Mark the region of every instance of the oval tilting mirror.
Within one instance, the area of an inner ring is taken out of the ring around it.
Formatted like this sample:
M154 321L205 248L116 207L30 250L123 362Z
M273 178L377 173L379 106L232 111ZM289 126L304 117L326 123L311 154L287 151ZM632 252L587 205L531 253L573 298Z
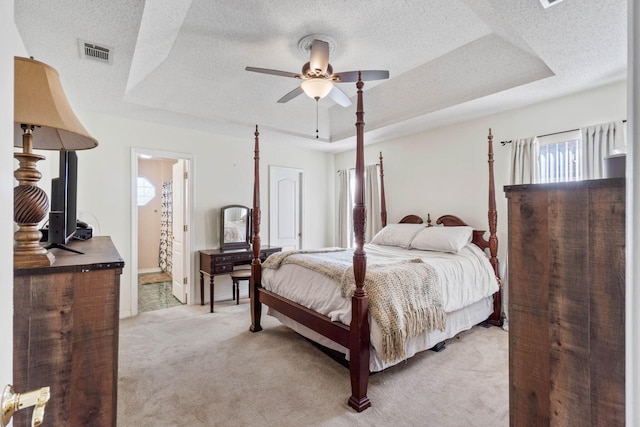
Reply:
M251 209L242 205L229 205L221 208L220 223L220 249L234 249L249 248L251 239Z

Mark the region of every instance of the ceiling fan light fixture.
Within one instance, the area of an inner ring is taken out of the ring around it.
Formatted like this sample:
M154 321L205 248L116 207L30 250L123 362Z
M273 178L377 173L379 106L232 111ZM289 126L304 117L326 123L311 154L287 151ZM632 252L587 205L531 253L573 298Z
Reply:
M313 99L321 99L325 97L330 93L333 88L332 82L328 80L320 78L311 78L313 79L308 79L302 82L301 86L306 95Z

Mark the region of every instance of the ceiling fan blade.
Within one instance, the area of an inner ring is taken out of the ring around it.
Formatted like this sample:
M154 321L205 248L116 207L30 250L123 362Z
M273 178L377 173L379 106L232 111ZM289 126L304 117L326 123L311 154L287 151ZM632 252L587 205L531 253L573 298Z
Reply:
M270 69L251 67L245 67L245 70L248 71L260 73L280 76L298 78L300 79L304 77L303 76L297 73L276 70Z
M299 86L285 95L280 99L276 102L281 103L285 103L303 93L303 89Z
M349 107L352 103L350 99L341 89L334 85L328 96L335 102L340 105L344 107Z
M314 39L311 46L310 55L310 69L313 71L320 70L319 75L323 75L327 72L327 68L329 63L329 44L325 41Z
M389 77L389 72L386 70L364 70L360 72L362 77L361 77L363 81L368 81L388 79ZM358 82L358 71L348 71L346 72L342 72L334 73L330 78L335 81L339 83L348 82Z

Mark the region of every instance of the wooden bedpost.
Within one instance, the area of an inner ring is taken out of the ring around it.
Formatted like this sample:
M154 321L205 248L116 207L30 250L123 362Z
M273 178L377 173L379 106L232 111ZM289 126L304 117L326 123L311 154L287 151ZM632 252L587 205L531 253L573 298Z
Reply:
M489 242L490 262L494 270L496 276L499 281L499 267L497 255L498 249L498 239L496 234L497 222L497 215L495 189L494 176L494 167L493 138L491 130L489 128L488 141L488 153L489 175L489 199L488 203L489 207L488 214L489 231L490 233ZM498 326L502 325L501 306L501 288L494 296L494 310L490 318L490 323Z
M260 221L261 217L260 202L259 158L259 138L258 125L256 125L255 136L254 161L254 182L253 201L252 220L253 234L252 243L253 259L251 265L250 294L251 316L251 322L250 331L255 332L262 330L260 323L261 317L262 305L258 298L257 290L261 283L261 266L260 253L261 249L260 234Z
M384 182L384 178L383 157L381 151L379 156L380 174L380 187L381 209L381 224L384 228L387 224L387 219L386 202Z
M353 211L354 232L356 244L353 257L353 267L356 288L352 298L352 318L350 328L350 369L352 394L348 401L349 406L360 412L371 406L371 403L367 396L367 391L369 371L369 350L370 340L368 314L368 299L364 286L364 281L366 270L366 254L363 248L365 229L364 180L364 147L363 140L364 116L362 96L363 83L359 72L357 86L357 118L356 125L357 137L356 160L355 204Z

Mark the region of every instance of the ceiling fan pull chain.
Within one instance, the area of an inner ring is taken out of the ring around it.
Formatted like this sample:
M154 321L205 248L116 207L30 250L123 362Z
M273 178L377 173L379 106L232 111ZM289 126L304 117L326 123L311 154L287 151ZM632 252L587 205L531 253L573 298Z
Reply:
M319 115L318 111L318 107L319 99L318 97L314 98L316 99L316 139L319 139L319 129L318 131L319 126L318 121L319 123L318 115Z

